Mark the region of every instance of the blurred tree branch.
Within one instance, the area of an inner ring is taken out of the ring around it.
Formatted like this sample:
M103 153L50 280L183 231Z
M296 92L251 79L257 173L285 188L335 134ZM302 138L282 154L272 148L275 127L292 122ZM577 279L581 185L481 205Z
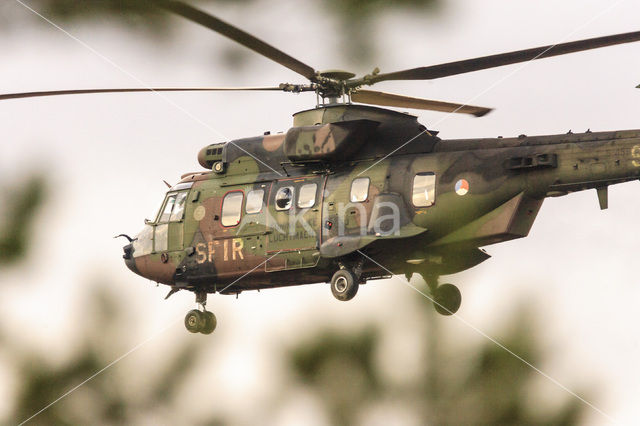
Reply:
M143 32L157 40L165 40L171 37L173 26L178 20L170 19L170 15L152 6L153 0L30 0L26 3L35 10L54 22L62 24L77 23L87 23L104 24L110 21L124 23L126 28ZM376 37L375 20L393 11L408 11L412 13L434 14L441 10L446 0L314 0L317 9L331 17L339 24L337 28L342 32L341 37L342 54L353 62L370 64L375 55ZM38 23L39 18L34 15L28 22L18 18L25 16L18 3L8 2L0 7L0 28L17 31L22 30L21 22ZM261 5L255 0L186 0L187 2L211 11L210 5L221 5L245 8L254 7L258 9L269 5ZM269 34L255 34L267 42ZM242 21L232 23L242 28ZM277 46L286 51L288 46ZM239 65L237 61L232 65Z
M578 424L585 414L585 404L570 396L554 407L543 406L533 407L530 402L537 373L508 352L487 340L480 346L465 348L464 366L447 356L447 338L439 332L438 322L445 320L430 311L424 311L425 318L407 318L407 322L413 324L430 324L423 339L425 353L427 357L421 368L414 372L412 381L399 386L386 383L380 378L379 366L373 361L381 344L381 329L371 326L359 332L347 334L326 330L290 349L285 357L298 385L310 390L321 401L333 424L355 424L375 405L395 401L418 418L420 424L439 425L571 425ZM524 309L509 322L510 330L499 340L508 348L535 365L542 365L545 357L535 337L533 313ZM399 360L397 368L403 368Z
M46 190L45 179L40 176L32 176L24 183L16 188L4 189L2 195L5 210L0 219L0 266L17 262L23 258L27 253L31 239L34 220L45 199Z
M187 343L177 345L177 349L159 356L160 372L142 371L117 378L112 371L105 371L35 417L28 423L33 425L119 424L140 424L143 419L153 419L158 412L175 411L180 416L184 415L175 405L185 380L197 365L204 348L205 339L190 339ZM27 419L99 371L112 361L113 353L126 352L126 334L121 333L127 318L120 299L107 286L93 284L86 304L88 312L80 316L90 316L91 322L76 321L77 332L81 337L79 346L61 365L52 365L46 354L27 351L14 345L4 344L2 348L14 362L19 380L19 388L10 422L16 424ZM139 387L140 391L132 393L130 388L142 377L150 382L149 386ZM211 418L210 423L218 421L214 413Z

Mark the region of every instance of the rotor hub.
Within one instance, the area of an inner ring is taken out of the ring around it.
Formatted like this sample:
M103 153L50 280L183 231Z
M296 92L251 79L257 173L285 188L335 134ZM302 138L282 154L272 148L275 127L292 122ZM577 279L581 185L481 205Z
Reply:
M341 81L345 81L355 77L356 75L353 73L348 71L335 69L329 69L331 70L326 70L319 73L319 76L322 77L333 80Z

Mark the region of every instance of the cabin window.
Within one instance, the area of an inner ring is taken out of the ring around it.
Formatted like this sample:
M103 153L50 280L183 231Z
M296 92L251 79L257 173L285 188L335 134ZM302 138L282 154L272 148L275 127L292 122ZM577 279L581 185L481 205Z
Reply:
M173 210L170 217L170 222L182 221L184 214L184 208L186 199L188 192L184 191L177 194L174 205Z
M434 173L420 173L415 176L413 181L412 202L415 207L427 207L433 205L435 201L435 189L436 177Z
M221 224L226 227L235 226L240 222L242 204L244 196L243 192L239 191L235 191L229 193L225 195L222 205L221 218Z
M283 187L279 189L275 197L276 210L283 211L281 210L286 210L290 209L293 199L293 187L289 186L287 187Z
M370 179L367 177L363 177L354 179L351 185L350 200L352 202L362 202L367 200L369 191Z
M316 197L317 183L312 183L310 184L306 184L301 186L299 192L297 204L299 208L310 208L314 206L316 201Z
M260 213L262 210L263 205L264 189L251 190L247 195L247 198L245 210L247 214L251 214Z

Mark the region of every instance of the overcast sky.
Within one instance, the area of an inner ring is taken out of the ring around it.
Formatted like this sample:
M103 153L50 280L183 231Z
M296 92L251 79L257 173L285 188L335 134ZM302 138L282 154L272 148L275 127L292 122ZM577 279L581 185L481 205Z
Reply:
M138 310L141 323L130 329L132 345L177 320L178 322L125 362L141 366L154 349L188 336L179 322L194 305L193 295L179 293L165 302L166 287L158 288L127 270L121 258L123 241L111 239L116 233L136 233L162 202L165 180L174 184L184 172L199 170L197 150L210 143L289 129L293 112L314 106L315 96L272 93L219 93L211 94L120 94L17 100L0 103L0 176L8 186L36 171L47 175L53 194L39 220L31 260L26 266L2 272L1 316L33 324L33 334L16 333L10 337L50 350L53 358L65 355L60 341L74 342L74 313L90 281L102 280L119 291L124 303ZM543 344L554 353L552 361L540 368L569 389L595 383L602 385L596 406L626 425L640 418L637 396L640 391L640 312L637 308L640 284L636 268L640 184L633 182L610 188L609 210L599 211L595 190L546 201L528 238L486 248L493 258L474 269L445 279L461 287L464 301L458 315L489 335L499 334L507 317L525 301L540 308ZM637 43L426 82L387 82L375 89L416 96L488 106L497 109L484 119L413 111L426 126L440 130L442 138L509 136L638 128L640 101L640 47ZM186 22L177 39L168 44L152 43L117 26L73 26L64 28L92 48L94 52L43 21L22 31L1 34L0 92L99 87L223 85L263 85L302 81L295 74L257 55L239 72L225 68L219 57L231 42ZM392 14L374 26L381 56L353 71L367 73L377 66L384 72L565 41L638 30L639 3L631 1L490 1L453 0L437 18L418 18L407 13ZM394 318L394 307L411 291L399 278L365 285L351 303L335 302L327 286L316 285L241 294L239 298L215 295L208 306L217 313L219 325L211 340L222 339L227 346L219 356L227 369L213 368L202 375L224 382L231 406L249 392L264 395L272 341L288 342L297 334L325 324L349 324L353 327L379 317ZM318 69L345 67L335 50L340 48L335 23L310 7L281 1L271 8L258 1L252 9L215 9L215 13ZM470 341L485 339L455 318L443 318L448 331ZM541 396L564 393L549 380L540 378ZM590 423L601 424L607 419L591 410Z

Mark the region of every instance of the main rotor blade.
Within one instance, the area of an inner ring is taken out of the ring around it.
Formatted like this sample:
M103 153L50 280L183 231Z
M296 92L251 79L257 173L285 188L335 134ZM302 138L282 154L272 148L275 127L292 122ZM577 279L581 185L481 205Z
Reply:
M491 68L561 55L587 50L620 44L635 42L640 40L640 31L632 32L551 45L493 55L442 64L377 75L368 76L365 84L372 84L380 81L391 80L425 80L434 79Z
M351 99L354 101L369 104L385 106L402 107L427 110L455 113L464 113L473 115L477 117L481 117L493 110L489 108L467 105L411 97L375 91L363 90L359 90L351 94Z
M189 20L200 24L227 37L252 50L284 66L314 82L316 81L316 72L313 68L290 56L276 48L262 41L250 34L211 15L205 12L191 6L181 1L167 0L157 0L158 5Z
M0 100L35 97L83 94L108 93L143 92L168 92L191 91L282 91L282 87L210 87L208 88L130 88L98 89L81 89L67 90L45 91L28 92L7 94L0 94Z

